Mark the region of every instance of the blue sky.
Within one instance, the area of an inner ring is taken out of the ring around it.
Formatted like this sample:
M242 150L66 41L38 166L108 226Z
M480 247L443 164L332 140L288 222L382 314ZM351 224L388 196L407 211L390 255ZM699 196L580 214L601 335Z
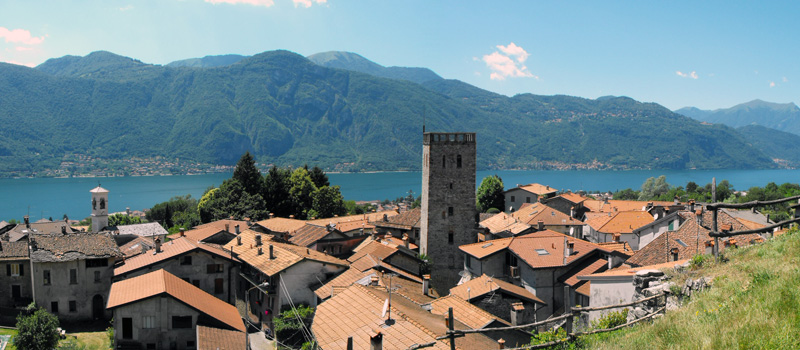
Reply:
M725 108L755 99L784 103L798 101L800 78L800 45L795 41L800 33L800 2L708 1L550 1L448 1L246 0L33 1L1 0L0 5L0 61L35 66L51 58L105 50L153 64L164 64L181 59L231 53L249 55L280 48L306 55L333 50L354 52L383 65L428 67L445 78L458 79L482 88L510 96L519 93L562 94L592 98L607 95L625 95L644 102L655 102L672 109L693 105L705 109Z

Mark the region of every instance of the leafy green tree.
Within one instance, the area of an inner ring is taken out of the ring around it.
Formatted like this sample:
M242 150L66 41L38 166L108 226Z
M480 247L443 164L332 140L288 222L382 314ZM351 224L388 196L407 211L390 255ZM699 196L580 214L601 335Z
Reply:
M202 205L198 204L199 215L202 222L208 222L232 217L239 219L247 217L257 221L266 217L268 212L261 194L251 194L245 191L243 185L237 180L232 178L227 180L216 190L211 190L205 194L201 200Z
M666 178L663 174L657 178L649 177L642 185L641 190L638 199L643 201L656 199L660 196L667 193L670 189L670 185L666 182Z
M309 169L309 174L313 183L314 183L317 188L321 188L325 186L330 186L329 180L325 172L321 168L314 166L310 171Z
M341 194L339 186L323 186L313 193L313 204L312 208L316 213L318 218L327 218L332 217L335 215L344 215L348 212L345 207L344 200Z
M613 193L613 198L617 200L637 200L639 197L639 192L635 191L630 188L628 188L623 190Z
M353 200L345 200L344 204L348 215L354 215L367 213L372 210L372 205L368 204L358 204Z
M159 203L153 206L146 214L147 220L151 222L158 222L166 229L176 226L173 218L176 213L183 212L197 213L198 201L189 195L184 196L176 196L165 202Z
M291 171L287 168L280 168L273 166L265 177L265 182L263 198L265 199L268 210L277 216L284 217L294 214L294 209L289 195Z
M307 215L307 210L312 208L313 202L312 194L317 190L307 170L303 168L298 168L293 172L289 179L289 196L292 202L295 217L299 219L305 219Z
M476 205L479 212L485 212L492 207L503 211L505 207L504 196L504 185L501 178L497 175L492 175L483 178L479 187L477 190L476 199Z
M695 182L691 181L686 184L686 192L689 193L696 193L698 188L698 186Z
M18 334L13 337L13 343L15 347L21 350L48 350L55 349L58 344L59 338L59 334L57 329L60 325L57 317L40 308L29 316L18 315L16 326L18 330Z
M109 216L109 226L116 226L125 225L138 224L142 223L141 217L135 216L130 216L122 213L118 213L113 215Z
M261 194L264 186L263 179L255 164L254 158L252 156L249 151L242 155L234 170L232 178L237 180L243 187L244 191L252 195L257 194Z
M304 327L310 329L314 315L315 309L309 306L299 304L296 308L283 311L273 319L275 332L278 339L281 339L281 342L294 348L298 348L302 346L305 340L303 330Z

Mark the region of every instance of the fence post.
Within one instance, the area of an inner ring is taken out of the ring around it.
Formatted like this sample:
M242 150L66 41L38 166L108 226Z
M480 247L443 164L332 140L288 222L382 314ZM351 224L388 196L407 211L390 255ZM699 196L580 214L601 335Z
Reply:
M450 340L450 346L451 350L456 350L455 341L455 335L453 331L454 329L454 322L453 309L451 306L448 310L448 324Z
M568 335L573 332L573 321L571 305L570 288L567 284L564 288L564 313L571 315L566 320L565 326L565 330Z
M718 208L714 207L712 211L713 220L712 227L712 232L718 232ZM715 237L714 240L714 246L713 250L715 258L715 261L719 262L719 237Z

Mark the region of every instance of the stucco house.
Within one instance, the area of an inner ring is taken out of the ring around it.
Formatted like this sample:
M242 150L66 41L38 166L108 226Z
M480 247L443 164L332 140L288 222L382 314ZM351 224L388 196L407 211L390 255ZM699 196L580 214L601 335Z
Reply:
M24 241L12 242L4 241L0 241L0 307L14 307L28 305L32 300L32 295L30 271L30 263L28 247L28 242Z
M535 183L524 185L519 185L504 192L505 202L505 206L504 211L508 212L512 212L518 209L525 203L535 203L545 199L551 198L555 196L557 192L556 189L549 186Z

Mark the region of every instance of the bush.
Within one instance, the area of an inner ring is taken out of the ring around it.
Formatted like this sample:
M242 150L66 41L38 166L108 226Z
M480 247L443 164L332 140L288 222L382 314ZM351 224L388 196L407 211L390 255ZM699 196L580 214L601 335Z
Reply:
M592 327L596 329L604 329L611 328L627 323L627 318L629 310L628 308L618 311L612 311L605 314L598 319L592 322Z
M19 349L32 350L49 350L54 349L58 345L59 337L58 329L59 323L57 317L49 313L43 309L39 309L29 316L18 315L16 326L18 330L18 334L13 339L14 346Z
M714 258L710 255L698 255L700 254L693 256L690 261L689 267L693 270L703 266L705 263L713 259Z

